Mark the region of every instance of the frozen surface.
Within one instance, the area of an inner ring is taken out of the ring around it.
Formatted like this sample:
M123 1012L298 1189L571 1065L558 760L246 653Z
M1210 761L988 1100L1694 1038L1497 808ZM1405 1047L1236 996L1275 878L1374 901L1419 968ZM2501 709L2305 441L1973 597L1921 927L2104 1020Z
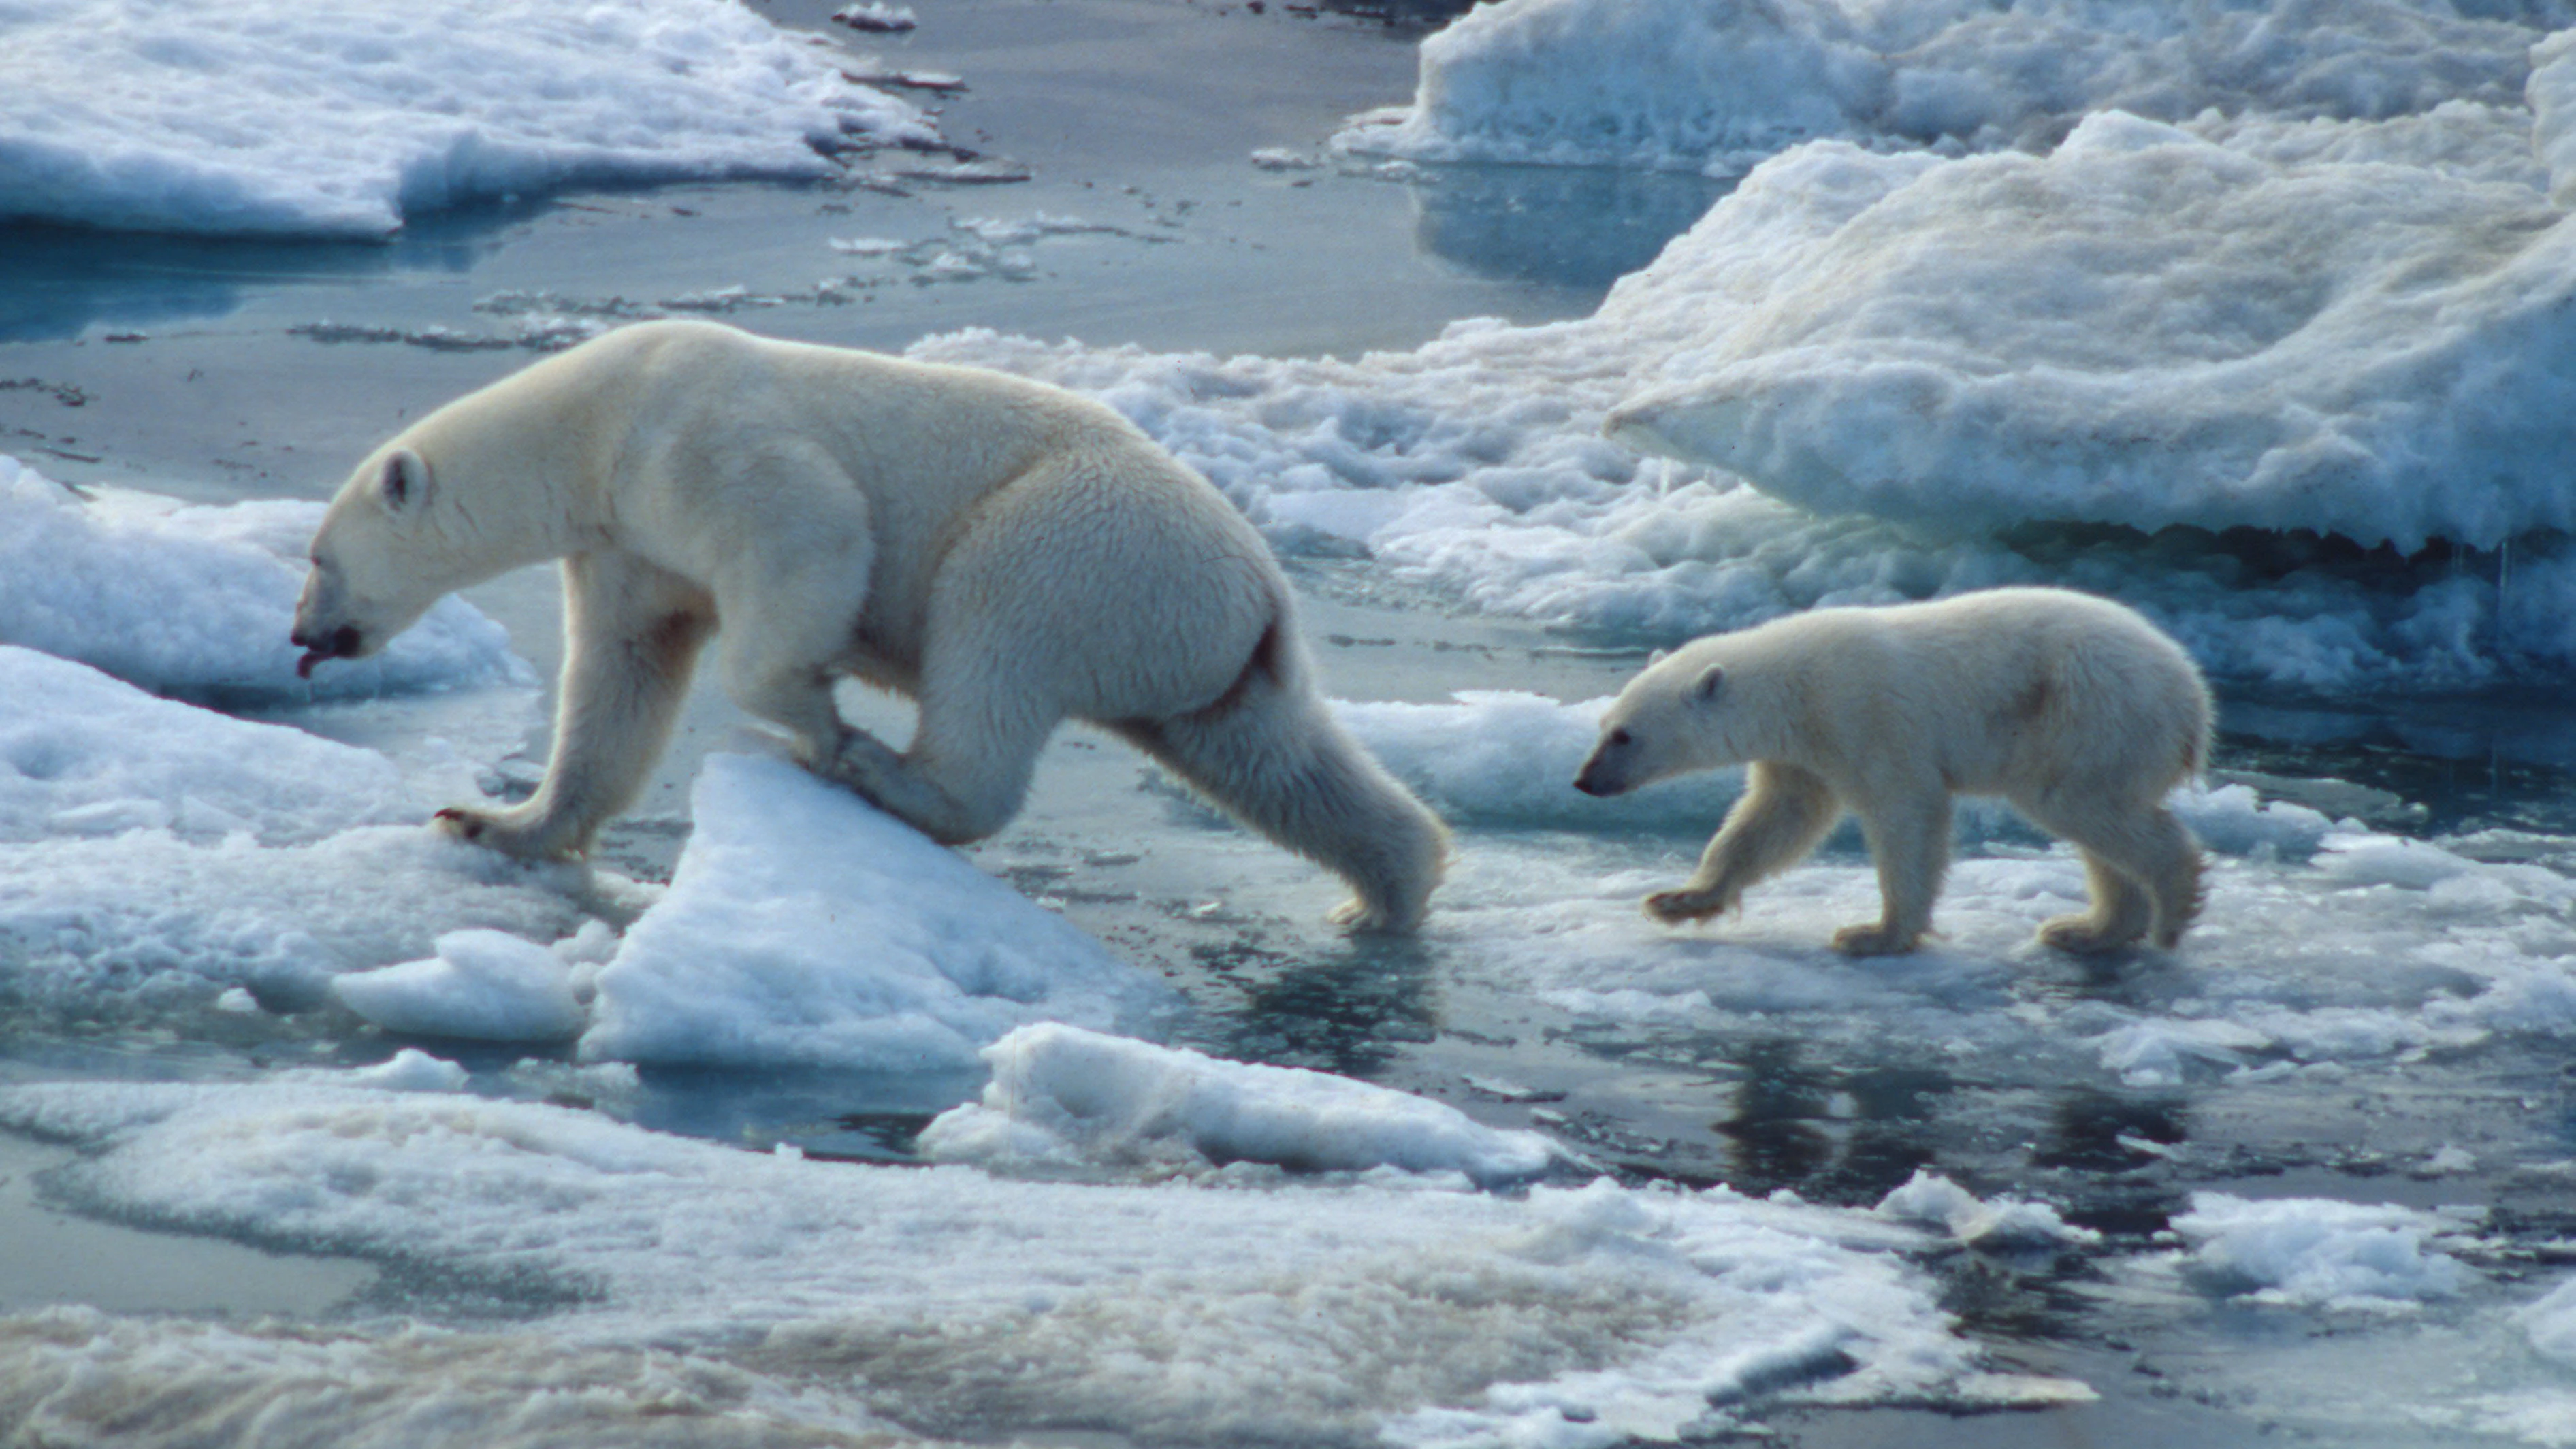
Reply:
M294 673L299 650L288 642L308 546L324 505L300 500L254 500L220 507L192 506L145 494L70 489L0 454L0 641L82 661L155 692L298 700L363 697L395 691L534 683L503 629L459 598L445 599L373 659L337 663L302 681Z
M1664 644L1821 605L1902 601L2015 583L2058 583L2120 598L2174 633L2214 677L2322 691L2473 686L2519 671L2562 672L2576 661L2576 556L2561 539L2518 539L2507 569L2495 558L2363 563L2293 539L2254 547L2192 531L2146 540L2103 532L2023 528L2009 537L1803 509L1723 473L1638 456L1598 435L1604 416L1668 359L1759 300L1808 237L1802 220L1768 243L1745 231L1720 250L1703 245L1763 203L1765 178L1810 173L1773 199L1796 217L1831 215L1842 179L1866 191L1893 168L2047 163L1878 158L1840 148L1799 151L1773 164L1667 251L1667 263L1627 280L1594 318L1530 327L1464 322L1417 350L1344 359L1159 354L960 331L914 345L916 357L999 367L1088 391L1114 405L1216 483L1290 559L1372 558L1375 580L1458 604L1629 642ZM1991 506L1962 501L1944 522L1982 527L2025 526L2049 510L2011 511L2002 495L2013 486L2047 495L2049 439L2030 433L2028 477L2003 453L1980 478ZM2532 493L2419 485L2389 507L2427 518L2450 498L2542 503L2564 488L2528 450L2497 457L2535 479ZM1904 445L1918 419L1890 395L1899 417L1848 430L1849 441ZM2364 415L2432 419L2431 402L2398 395L2351 401ZM2359 509L2373 496L2361 486L2320 490L2317 508ZM2459 419L2538 429L2534 413L2471 410ZM2485 395L2528 397L2546 378L2495 378ZM2191 449L2158 447L2144 453L2185 468ZM2452 334L2463 367L2488 347ZM2451 455L2478 478L2486 464L2461 448Z
M569 1041L587 1026L588 1012L577 994L574 967L553 951L499 931L473 929L439 936L433 957L333 978L332 995L362 1017L392 1032L507 1042Z
M1621 281L1602 314L1696 316L1606 423L1614 440L1731 469L1771 494L1820 512L1903 519L1960 532L2050 518L2137 527L2309 529L2412 550L2437 537L2482 548L2576 522L2558 422L2576 396L2576 367L2553 320L2576 294L2576 229L2534 184L2455 164L2450 146L2527 157L2530 117L2460 109L2448 134L2419 123L2172 126L2113 111L2089 117L2046 157L2010 152L1945 161L1819 142L1769 161L1645 271Z
M1055 1023L1017 1029L982 1051L993 1074L980 1099L935 1118L919 1139L922 1152L935 1159L1004 1167L1016 1163L1151 1162L1198 1170L1238 1162L1269 1164L1300 1171L1355 1171L1384 1166L1415 1173L1452 1173L1486 1186L1536 1177L1565 1157L1541 1134L1491 1129L1440 1103L1326 1073L1228 1061Z
M914 106L841 79L832 48L778 30L733 0L654 0L573 9L532 0L333 0L318 5L259 0L209 7L154 0L24 0L0 15L0 46L10 55L9 84L0 96L0 217L141 230L373 237L396 231L407 216L471 201L586 183L742 175L820 176L834 171L817 146L933 137L931 125Z
M654 1062L815 1065L886 1070L974 1067L979 1049L1018 1026L1048 1019L1108 1030L1149 1017L1164 1000L1164 988L974 865L844 791L782 761L739 756L711 756L691 797L694 828L664 900L629 930L617 954L598 975L593 1021L580 1046L585 1057Z
M426 956L435 934L462 926L489 926L544 940L567 934L621 888L573 866L528 867L421 829L430 809L471 785L462 764L407 777L378 753L152 696L78 663L0 645L0 996L83 1014L161 1002L209 1004L225 988L248 987L278 1001L308 1004L330 974Z
M1475 8L1423 43L1414 104L1360 117L1337 140L1348 149L1425 160L1634 166L1726 172L1793 143L1816 138L1984 149L2051 144L2086 113L2113 108L2176 122L2208 111L2372 120L2425 112L2448 100L2507 105L2520 99L2534 41L2571 18L2561 3L2481 6L2473 19L2441 0L2231 0L2189 7L2148 0L1787 0L1758 5L1710 5L1688 0L1510 0Z
M1922 1168L1913 1177L1882 1200L1875 1211L1894 1220L1939 1228L1966 1245L2000 1247L2088 1246L2100 1242L2099 1232L2066 1223L2054 1207L2003 1195L1984 1201L1949 1179Z
M2255 1302L2314 1308L2407 1312L2427 1299L2452 1296L2462 1289L2465 1271L2457 1259L2431 1244L2463 1224L2402 1207L2317 1199L2248 1200L2221 1193L2195 1193L2190 1211L2173 1218L2172 1227L2190 1246L2186 1269L2217 1286Z
M1775 1402L1997 1404L2086 1399L2081 1384L1986 1373L1904 1255L1927 1240L1871 1216L1709 1193L1535 1189L1522 1201L1369 1178L1317 1184L1090 1186L998 1180L964 1167L892 1172L753 1154L544 1106L306 1085L222 1087L96 1084L25 1087L0 1093L0 1122L84 1146L61 1191L127 1218L413 1262L550 1312L531 1327L484 1329L516 1352L475 1352L479 1339L396 1325L324 1337L376 1393L345 1429L346 1405L286 1392L314 1360L308 1337L68 1314L0 1321L24 1351L0 1354L0 1401L81 1425L110 1412L178 1439L232 1400L141 1393L175 1362L213 1383L269 1379L276 1423L330 1422L335 1443L399 1442L395 1426L435 1401L469 1416L476 1443L618 1442L627 1391L603 1384L602 1417L531 1426L490 1385L655 1355L671 1381L733 1388L673 1397L672 1414L739 1413L735 1428L857 1418L862 1404L938 1434L1080 1426L1139 1440L1601 1445L1744 1424L1748 1391Z
M327 741L288 727L253 723L152 695L80 663L0 643L0 843L111 836L138 829L162 830L199 845L241 833L265 845L308 843L352 826L420 821L428 814L423 792L376 752Z

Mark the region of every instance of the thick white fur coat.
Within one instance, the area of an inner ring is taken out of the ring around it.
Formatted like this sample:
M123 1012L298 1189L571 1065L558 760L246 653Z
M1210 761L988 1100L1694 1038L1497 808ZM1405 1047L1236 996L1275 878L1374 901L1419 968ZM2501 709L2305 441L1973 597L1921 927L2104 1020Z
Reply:
M1835 944L1854 953L1911 950L1926 930L1948 859L1952 795L1999 795L2083 853L2093 891L2093 911L2047 923L2042 938L2070 951L2110 950L2145 937L2171 947L2199 908L2199 851L2162 802L2171 789L2207 766L2212 706L2197 667L2178 646L2131 610L2107 600L2059 589L2016 588L1885 608L1825 609L1689 644L1636 676L1604 717L1602 741L1576 783L1594 794L1615 794L1685 771L1751 762L1748 789L1684 887L1649 898L1648 911L1668 920L1699 918L1733 908L1746 887L1804 857L1846 810L1859 815L1881 878L1884 918L1840 933Z
M1113 411L1063 390L997 373L761 339L715 324L670 321L623 328L435 411L365 460L326 514L296 632L310 662L371 652L446 592L531 561L564 559L569 634L555 752L537 795L510 811L451 810L449 828L517 855L577 854L634 796L661 752L701 648L720 625L719 669L735 701L785 730L807 763L945 842L990 835L1018 811L1038 752L1061 720L1078 717L1116 729L1272 838L1340 872L1358 891L1344 917L1366 927L1415 924L1446 860L1445 832L1329 718L1296 631L1290 592L1263 540L1217 492ZM830 700L831 678L845 672L914 697L921 709L913 741L901 754L841 721Z

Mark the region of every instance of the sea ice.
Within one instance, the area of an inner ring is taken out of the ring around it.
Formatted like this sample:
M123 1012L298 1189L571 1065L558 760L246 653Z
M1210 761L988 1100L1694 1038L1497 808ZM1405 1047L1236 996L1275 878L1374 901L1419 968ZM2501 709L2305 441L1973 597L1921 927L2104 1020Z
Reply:
M2441 0L2256 0L2180 8L2157 0L1906 0L1781 0L1760 5L1713 6L1686 0L1509 0L1476 7L1421 43L1419 86L1412 105L1362 115L1335 140L1346 149L1418 160L1636 166L1727 173L1797 141L1831 137L1884 145L2048 146L2087 113L2116 108L2175 122L2209 111L2375 120L2427 111L2449 100L2498 105L2519 100L2535 41L2570 17L2557 5L2520 7L2493 18L2464 16Z
M934 140L936 131L915 106L842 80L828 44L783 32L733 0L656 0L569 9L537 0L251 0L211 7L164 0L24 0L0 17L0 45L11 57L9 89L0 99L0 218L179 232L384 236L421 211L576 184L757 174L814 177L834 168L817 150L854 134L871 141Z
M308 544L324 510L321 503L271 498L211 508L119 490L78 490L53 482L12 457L0 455L0 641L80 661L155 692L298 701L442 688L534 683L531 669L512 650L505 630L461 599L447 598L374 658L335 665L304 680L295 675L299 650L288 642Z
M192 843L208 843L238 833L272 846L307 843L357 825L420 821L429 813L422 792L381 755L281 726L249 722L150 694L78 662L0 643L0 842L103 837L140 829L165 830Z
M1950 1180L1927 1169L1918 1169L1910 1180L1885 1196L1875 1211L1898 1221L1938 1227L1966 1245L2014 1248L2092 1245L2101 1241L2099 1232L2066 1223L2054 1207L2010 1197L1982 1200Z
M780 760L719 755L708 758L691 795L694 827L667 895L632 927L597 979L592 1024L580 1043L585 1058L894 1070L976 1067L978 1050L1018 1026L1049 1019L1107 1030L1137 1024L1165 1003L1165 989L972 864L842 790Z
M2193 1193L2191 1210L2172 1218L2172 1228L2190 1245L2187 1269L2221 1289L2259 1302L2333 1309L2410 1311L2428 1299L2460 1292L2467 1274L2457 1258L2431 1245L2457 1228L2436 1215L2392 1205L2357 1204L2328 1199L2248 1200L2221 1193Z
M981 1052L993 1073L979 1100L937 1117L919 1137L921 1151L934 1159L1004 1167L1015 1161L1147 1163L1196 1169L1250 1161L1304 1171L1357 1171L1386 1165L1414 1173L1454 1173L1483 1186L1533 1178L1568 1158L1541 1134L1487 1128L1445 1104L1326 1073L1213 1059L1201 1054L1049 1023L1018 1028Z
M331 982L332 995L360 1016L391 1032L503 1042L569 1041L588 1025L588 1012L578 993L574 968L554 952L513 935L491 930L467 930L440 935L429 958L336 977Z
M1986 1372L1907 1257L1930 1240L1872 1215L1705 1192L1533 1188L1524 1198L1422 1191L1368 1176L1245 1185L1079 1185L997 1179L968 1168L854 1168L666 1136L549 1106L293 1083L251 1086L60 1084L0 1090L0 1125L79 1143L58 1190L126 1219L404 1262L410 1278L515 1303L532 1324L494 1318L470 1340L399 1320L352 1323L329 1334L354 1374L380 1391L358 1422L381 1443L405 1415L455 1405L477 1443L564 1442L572 1424L530 1425L485 1388L495 1379L579 1382L598 1355L660 1354L676 1416L729 1412L737 1432L863 1401L915 1429L967 1440L1073 1425L1142 1442L1607 1443L1741 1429L1776 1403L1991 1405L2088 1399L2082 1384ZM236 1400L138 1392L175 1361L200 1382L290 1389L312 1360L262 1331L59 1314L1 1320L0 1400L78 1426L115 1403L119 1430L177 1438ZM259 1398L296 1424L347 1411L290 1391ZM627 1392L600 1386L613 1443ZM514 1352L474 1352L496 1336Z

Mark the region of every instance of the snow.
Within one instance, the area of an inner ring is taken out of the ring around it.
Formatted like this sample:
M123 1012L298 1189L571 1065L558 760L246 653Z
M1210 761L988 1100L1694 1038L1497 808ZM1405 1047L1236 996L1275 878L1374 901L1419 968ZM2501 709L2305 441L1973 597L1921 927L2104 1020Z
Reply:
M1053 1019L1105 1030L1145 1020L1166 1002L1162 987L972 864L842 790L777 759L709 756L692 792L693 830L666 896L627 932L614 958L598 973L592 1023L580 1042L585 1058L654 1062L790 1064L885 1070L976 1067L980 1049L1018 1026Z
M2004 1248L2091 1246L2101 1242L2099 1232L2067 1224L2051 1206L2003 1196L1983 1201L1954 1182L1927 1169L1918 1169L1910 1180L1888 1194L1875 1209L1882 1217L1940 1228L1965 1245Z
M1358 117L1335 141L1348 150L1424 161L1607 165L1729 173L1793 143L1820 138L1986 150L2050 145L2088 113L2116 109L2165 120L2256 111L2300 119L2379 120L2422 113L2450 100L2497 106L2519 100L2535 40L2572 20L2563 4L2530 4L2515 18L2466 18L2438 0L2277 0L2180 7L2157 0L1793 0L1721 7L1686 0L1508 0L1475 8L1423 42L1414 103Z
M1358 1171L1385 1165L1415 1174L1446 1173L1486 1186L1533 1178L1567 1158L1541 1134L1491 1129L1438 1102L1320 1072L1216 1060L1201 1054L1050 1023L1019 1028L981 1052L993 1073L979 1100L937 1117L919 1137L920 1150L931 1159L1006 1167L1019 1163L1151 1162L1193 1171L1245 1161L1304 1171Z
M553 951L496 930L447 932L435 941L433 957L333 978L331 994L361 1017L391 1032L507 1042L566 1041L578 1036L588 1024L588 1014L577 994L573 969Z
M2465 1272L2459 1260L2431 1244L2458 1229L2437 1215L2392 1205L2359 1204L2327 1199L2247 1200L2219 1192L2193 1193L2191 1210L2172 1219L2172 1227L2189 1245L2188 1270L2222 1291L2260 1303L2298 1307L2381 1312L2414 1312L2426 1299L2455 1296L2464 1286Z
M325 505L302 500L252 500L218 507L182 504L153 495L113 490L75 490L45 478L13 457L0 454L0 642L81 661L157 693L220 695L228 700L362 698L390 692L534 683L501 627L458 598L445 599L378 656L297 679L298 649L288 641L309 543Z
M1772 495L1817 511L1990 532L2033 518L2160 528L2310 529L2411 551L2438 537L2481 548L2576 521L2555 421L2576 394L2576 369L2552 322L2571 297L2576 228L2531 184L2456 173L2417 154L2422 128L2345 124L2345 155L2281 157L2265 126L2181 127L2108 111L2088 117L2049 155L1875 156L1842 143L1815 143L1768 162L1648 268L1615 288L1604 315L1692 309L1697 320L1604 424L1615 441L1733 470ZM2491 148L2527 156L2531 121L2524 115ZM1764 270L1758 296L1742 286L1758 257Z
M239 833L269 845L307 843L357 824L413 823L426 817L430 802L381 755L279 726L253 723L146 693L83 664L0 643L0 842L111 836L137 829L163 830L200 845Z
M998 1179L964 1167L874 1171L666 1136L554 1107L296 1082L245 1086L54 1084L0 1090L0 1124L78 1144L60 1190L125 1219L399 1261L542 1314L531 1323L492 1318L468 1335L378 1318L322 1332L66 1314L1 1319L0 1395L60 1423L186 1438L258 1384L266 1435L306 1426L335 1443L395 1443L437 1405L444 1434L505 1446L565 1432L501 1390L558 1377L574 1393L564 1410L628 1422L642 1378L674 1385L665 1413L752 1426L866 1421L865 1405L949 1438L1059 1424L1146 1442L1348 1439L1423 1445L1661 1441L1743 1425L1746 1401L1979 1407L2084 1400L2082 1384L1991 1373L1935 1304L1935 1285L1907 1260L1927 1239L1869 1215L1701 1192L1534 1188L1522 1199L1414 1188L1373 1177L1237 1185L1080 1185ZM364 1390L357 1404L295 1388L326 1363ZM161 1394L174 1373L231 1394Z
M167 0L22 0L0 15L0 45L11 57L9 84L0 96L0 218L160 231L381 238L421 212L575 185L744 175L827 176L836 168L816 150L853 135L872 141L931 140L936 132L914 106L841 80L830 47L779 30L733 0L659 0L571 8L529 0L252 0L210 8Z

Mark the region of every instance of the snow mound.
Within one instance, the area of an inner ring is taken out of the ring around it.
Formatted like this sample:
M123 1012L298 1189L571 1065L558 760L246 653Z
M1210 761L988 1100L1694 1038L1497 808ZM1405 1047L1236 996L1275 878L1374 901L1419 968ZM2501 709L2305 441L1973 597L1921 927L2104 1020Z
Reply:
M994 1072L980 1099L935 1118L919 1139L922 1152L937 1160L1003 1165L1019 1160L1066 1163L1139 1161L1201 1167L1253 1161L1303 1171L1359 1171L1388 1165L1412 1173L1455 1173L1486 1187L1535 1177L1565 1159L1541 1134L1487 1128L1447 1105L1321 1072L1233 1062L1056 1024L1020 1028L981 1052Z
M418 792L384 756L281 726L248 722L146 693L83 664L0 643L0 842L107 837L138 829L162 830L200 845L242 833L265 845L306 844L351 826L420 821L429 813Z
M469 929L439 936L433 957L333 978L331 993L360 1016L392 1032L504 1042L567 1041L579 1035L588 1024L588 1012L577 994L575 969L556 952L502 932Z
M935 132L916 107L842 80L828 47L778 30L734 0L643 0L611 6L564 7L537 0L251 0L209 8L159 0L21 0L0 22L12 60L10 93L0 104L0 218L143 230L374 237L397 231L406 217L471 201L582 184L739 175L817 176L834 170L816 148L855 133L879 140L930 140Z
M898 1070L975 1067L978 1050L1019 1026L1053 1019L1106 1030L1143 1018L1165 1002L1165 989L972 864L842 790L781 761L721 755L708 758L691 796L694 827L665 898L629 929L616 955L597 976L593 1023L580 1042L585 1058Z
M1792 143L1818 138L1983 149L2051 144L2088 112L2116 108L2175 122L2207 112L2375 120L2426 112L2447 101L2498 105L2520 99L2538 26L2462 16L2439 0L2272 0L2180 7L2158 0L1971 0L1784 0L1758 5L1711 5L1690 0L1506 0L1475 8L1423 42L1414 103L1357 117L1335 140L1343 149L1420 160L1628 166L1727 173Z
M1263 1191L998 1180L968 1168L872 1169L742 1151L535 1104L285 1083L272 1085L62 1084L0 1089L0 1126L67 1138L85 1149L60 1188L126 1220L253 1237L264 1243L381 1256L526 1306L467 1337L362 1321L332 1331L356 1371L406 1404L474 1415L471 1431L443 1416L441 1432L495 1445L566 1442L560 1419L514 1420L489 1391L495 1376L579 1379L587 1354L652 1352L706 1394L673 1392L666 1414L722 1413L729 1437L805 1438L761 1428L828 1421L860 1401L913 1428L1075 1424L1137 1442L1603 1443L1717 1436L1753 1423L1772 1404L1926 1404L1960 1408L2088 1399L2081 1384L1989 1373L1906 1257L1928 1240L1869 1215L1701 1192L1534 1188L1523 1198L1425 1191L1375 1177L1303 1181ZM290 1388L312 1359L248 1328L219 1343L199 1324L118 1319L56 1330L44 1352L0 1353L0 1402L44 1405L48 1423L80 1424L114 1404L118 1434L187 1438L235 1399L118 1391L166 1381L170 1360L243 1388ZM337 1442L388 1442L381 1405L364 1411L376 1439L352 1441L309 1395L270 1392L257 1401ZM26 1342L26 1319L0 1320L0 1342ZM388 1363L442 1365L407 1384ZM474 1353L496 1334L513 1352Z
M2392 1205L2357 1204L2328 1199L2247 1200L2220 1193L2193 1193L2191 1211L2173 1218L2171 1228L2190 1244L2188 1268L2221 1289L2253 1301L2291 1306L2409 1312L2429 1298L2452 1296L2461 1290L2466 1272L2457 1259L2430 1244L2454 1229L2438 1216Z
M422 689L534 683L530 668L512 652L505 630L459 598L444 599L374 659L333 665L302 681L295 674L299 651L288 642L310 541L325 505L301 500L253 500L220 507L190 506L140 493L73 491L0 454L0 641L80 661L155 692L287 699L344 698Z
M2279 159L2256 130L2201 134L2113 111L2088 117L2049 156L1877 157L1840 142L1812 144L1769 162L1604 304L1603 316L1689 309L1698 325L1604 421L1607 435L1630 446L1731 469L1771 494L1823 514L1864 514L1956 531L1999 531L2030 520L2329 532L2412 551L2437 537L2488 549L2523 533L2576 526L2576 489L2560 465L2561 427L2576 381L2554 320L2576 295L2576 229L2534 188L2451 174L2363 134L2341 159Z

